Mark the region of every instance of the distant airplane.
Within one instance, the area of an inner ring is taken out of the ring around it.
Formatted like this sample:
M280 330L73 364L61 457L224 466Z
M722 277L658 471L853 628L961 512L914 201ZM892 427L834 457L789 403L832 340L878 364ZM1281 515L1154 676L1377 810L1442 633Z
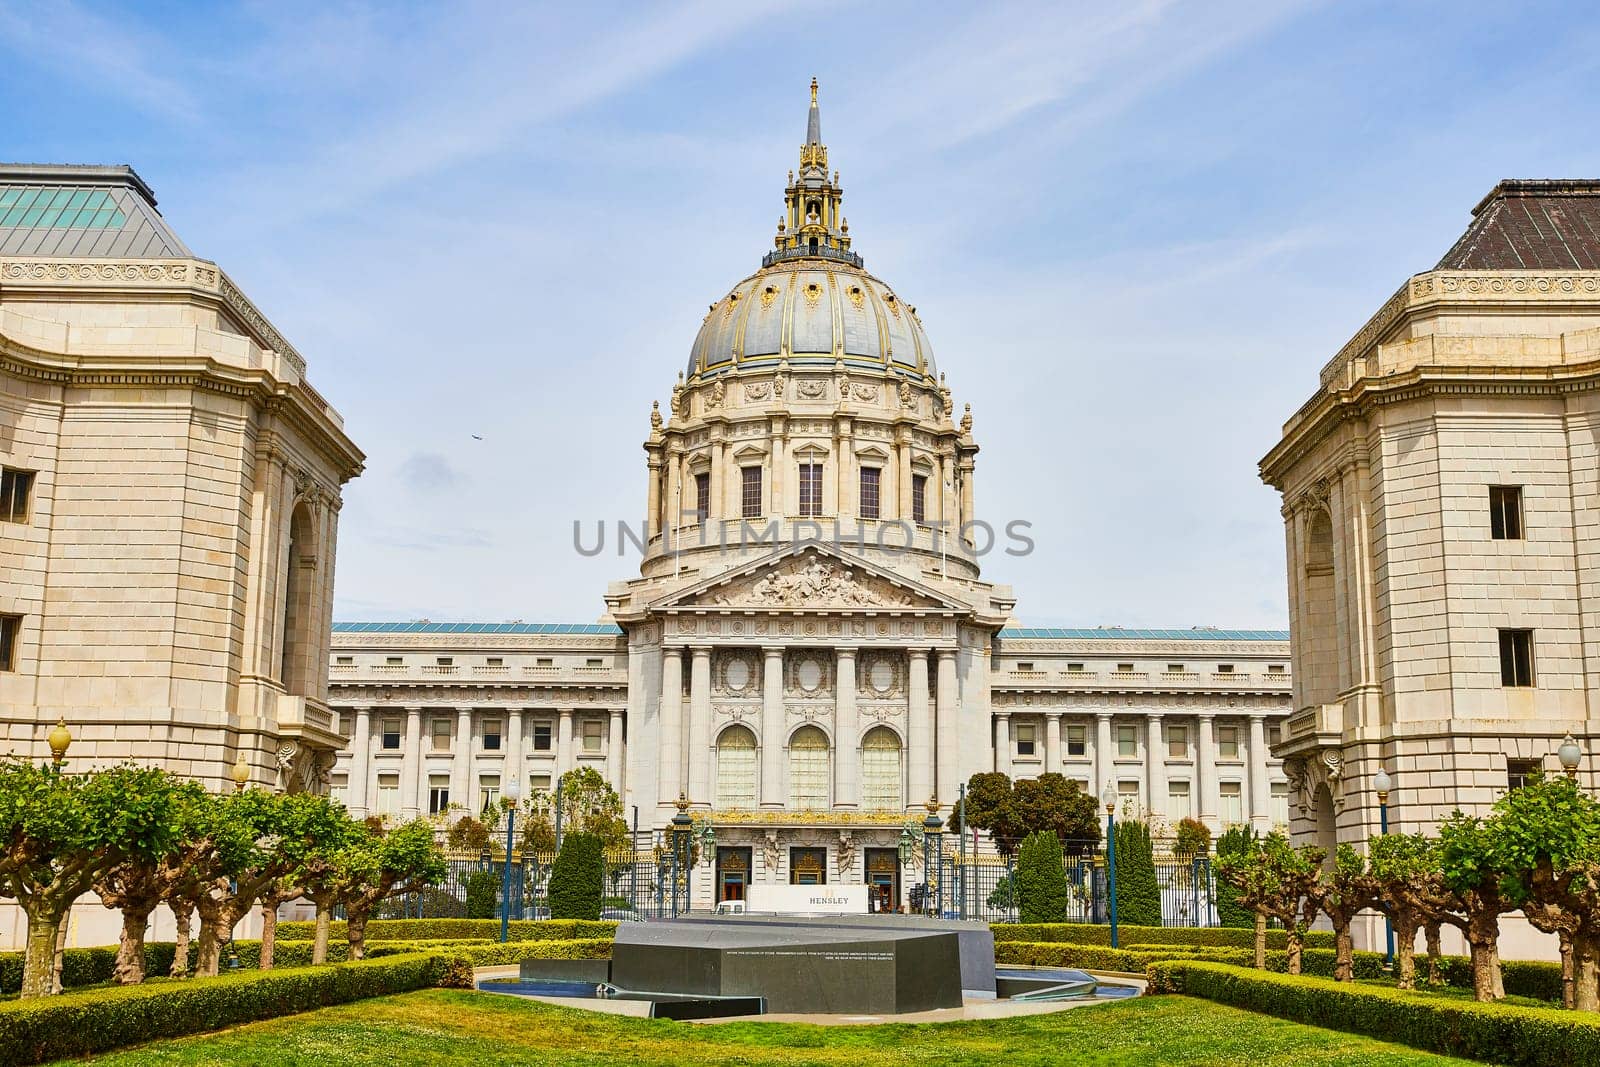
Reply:
M484 439L479 435L474 434L470 436L475 440L481 441Z

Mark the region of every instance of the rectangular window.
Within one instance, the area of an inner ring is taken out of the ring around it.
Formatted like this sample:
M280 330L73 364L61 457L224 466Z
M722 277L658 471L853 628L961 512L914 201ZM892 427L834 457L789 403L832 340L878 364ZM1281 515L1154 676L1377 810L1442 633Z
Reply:
M926 475L914 474L912 478L912 521L917 524L926 524L926 489L928 479Z
M695 473L695 492L696 498L695 513L697 522L704 523L709 515L710 493L710 472Z
M431 719L430 728L431 746L433 751L440 752L449 750L451 746L452 732L452 727L449 719L445 717Z
M822 515L822 496L823 472L821 463L801 463L798 468L798 491L799 513L800 517L816 517Z
M875 519L880 518L881 469L863 466L860 470L860 507L859 514L860 518Z
M1083 757L1086 753L1086 728L1081 725L1068 725L1067 730L1067 755Z
M1030 672L1034 670L1034 664L1030 661L1020 661L1016 663L1014 670L1015 669L1019 671Z
M35 476L33 472L0 467L0 521L28 523L30 515L31 491Z
M549 792L552 786L551 778L551 774L534 774L530 776L530 793Z
M1507 759L1507 768L1508 789L1513 790L1522 788L1528 784L1529 779L1540 771L1540 764L1539 760L1514 759Z
M1118 725L1116 729L1118 754L1119 757L1131 757L1137 755L1137 746L1136 727L1132 725Z
M1244 822L1242 807L1242 790L1240 781L1219 782L1219 820L1226 825L1234 825Z
M1085 668L1083 663L1069 663L1066 669L1070 672L1083 672Z
M1281 724L1277 723L1268 724L1267 731L1267 742L1269 748L1277 746L1281 741L1281 735L1282 729Z
M1018 756L1030 757L1035 755L1036 746L1035 737L1035 727L1031 724L1018 724L1015 728L1016 733L1015 742L1016 752Z
M397 656L386 657L386 665L391 666L396 666L403 665L403 657Z
M1218 673L1228 674L1234 672L1234 664L1219 664L1217 668Z
M535 751L550 751L552 747L552 736L553 730L551 722L536 722L533 726L533 747Z
M758 466L741 467L741 514L743 518L758 518L763 514L762 499L762 468Z
M382 815L393 815L398 812L399 804L399 773L383 773L378 775L377 800L377 812Z
M1119 812L1132 817L1140 813L1140 786L1138 780L1118 780L1118 804Z
M449 804L449 776L429 774L428 814L437 815L448 810Z
M1116 671L1123 673L1131 673L1134 669L1134 663L1118 663L1116 667Z
M436 657L436 665L442 667L453 666L453 657Z
M586 667L595 668L599 668L604 666L604 658L586 658Z
M1168 673L1184 673L1184 665L1180 663L1169 663L1166 668Z
M17 670L18 651L21 625L21 617L14 615L0 615L0 672L12 672Z
M401 724L399 719L384 719L381 725L381 748L385 750L399 750L401 746Z
M1168 753L1169 757L1182 759L1188 756L1188 738L1187 725L1169 725L1167 729Z
M1490 486L1489 491L1491 538L1498 540L1523 538L1522 488L1513 486Z
M603 751L605 723L599 721L589 720L582 723L582 750L587 753L598 753Z
M331 776L330 787L330 798L334 803L347 804L349 794L348 775L340 774Z
M1237 759L1239 755L1238 728L1234 726L1219 726L1216 732L1217 756L1223 759Z
M496 775L481 775L479 781L479 812L484 813L490 813L498 806L500 797L500 777Z
M502 746L502 732L501 719L489 719L484 721L482 729L483 750L488 751L499 751Z
M1188 781L1170 781L1168 787L1168 817L1172 819L1181 819L1192 815L1190 784Z
M341 656L336 656L336 663L339 665L354 665L354 660L353 656Z
M503 657L486 657L486 666L491 667L500 667L504 665Z
M554 662L553 657L536 657L536 666L541 667L554 667Z
M1499 644L1502 687L1530 687L1534 685L1532 631L1525 629L1501 629L1499 633Z
M1289 821L1288 806L1288 784L1284 782L1272 782L1270 789L1270 817L1275 826L1287 826Z
M1270 674L1280 674L1285 673L1285 667L1281 664L1269 664L1266 671Z

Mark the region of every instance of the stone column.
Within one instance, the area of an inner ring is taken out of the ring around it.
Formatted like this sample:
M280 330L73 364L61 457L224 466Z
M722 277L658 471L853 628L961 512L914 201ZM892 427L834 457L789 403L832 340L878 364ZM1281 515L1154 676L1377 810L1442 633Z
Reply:
M676 532L682 521L680 515L682 499L683 470L682 453L675 447L669 450L666 466L666 481L665 490L666 498L663 502L664 530L675 546Z
M910 426L901 426L896 433L897 477L897 492L898 502L896 517L908 523L912 522L913 516L912 493L912 442Z
M770 477L766 489L768 496L768 517L782 519L792 513L787 494L790 480L786 477L788 470L788 457L785 422L781 416L775 416L772 421ZM783 402L783 397L777 397L778 402Z
M559 712L557 747L557 777L575 768L574 741L574 711L570 707Z
M1162 713L1150 712L1147 717L1146 758L1148 773L1148 801L1145 807L1152 817L1165 815L1167 792L1166 756L1162 740Z
M1256 828L1266 829L1270 823L1268 774L1264 714L1254 713L1249 716L1249 808L1246 816Z
M1107 781L1115 783L1114 758L1112 743L1112 712L1108 710L1097 711L1097 724L1094 761L1097 780L1092 785L1092 791L1098 800L1100 793Z
M523 710L518 708L509 710L507 721L507 731L503 742L507 747L505 758L505 775L502 784L502 790L510 782L515 781L522 796L529 796L528 783L525 779L524 768L525 743L523 732Z
M1063 768L1061 745L1061 715L1052 712L1045 715L1045 753L1044 772L1049 773L1061 773Z
M470 708L458 708L455 733L452 743L451 780L451 801L467 811L473 811L474 805L471 795L470 767L472 740L472 713Z
M835 728L835 777L834 808L856 808L859 802L860 743L856 701L856 648L840 647L836 649L835 693L836 697Z
M713 428L714 439L712 443L707 523L717 522L727 516L724 497L727 481L725 476L726 456L726 444L720 435L720 428Z
M960 521L963 524L974 520L974 463L971 455L962 456L959 464L960 476Z
M911 649L908 654L908 761L908 793L906 800L908 810L914 810L932 794L932 724L929 688L928 653L927 649Z
M782 782L782 756L784 749L783 659L784 653L782 646L768 646L763 649L763 700L761 721L760 806L766 809L781 809L784 805Z
M608 781L617 792L619 798L625 798L625 786L623 770L626 765L624 749L623 728L623 709L613 707L610 711L606 761L607 769L606 775Z
M352 757L350 769L348 794L350 810L358 816L365 816L372 804L373 787L370 781L371 709L366 707L357 708L352 742Z
M401 772L401 799L402 811L406 819L415 819L419 813L418 796L419 777L421 765L421 707L411 707L406 709L407 718Z
M959 714L956 663L956 649L941 649L937 651L936 710L936 737L937 795L942 804L954 804L958 792L959 740L958 723ZM912 798L914 806L917 798Z
M1009 713L995 713L994 718L994 771L1011 776L1013 769L1013 753Z
M1198 715L1196 772L1198 796L1197 801L1200 818L1215 830L1217 823L1217 809L1215 755L1215 746L1213 736L1213 714L1203 713Z
M652 448L647 461L648 476L647 497L647 522L646 541L660 533L662 477L662 459L659 451Z
M664 647L662 658L662 681L658 716L659 804L671 805L686 788L682 772L683 749L682 736L682 648Z
M711 647L697 646L692 649L690 700L688 739L688 798L697 806L710 806L710 737L712 722L711 695Z

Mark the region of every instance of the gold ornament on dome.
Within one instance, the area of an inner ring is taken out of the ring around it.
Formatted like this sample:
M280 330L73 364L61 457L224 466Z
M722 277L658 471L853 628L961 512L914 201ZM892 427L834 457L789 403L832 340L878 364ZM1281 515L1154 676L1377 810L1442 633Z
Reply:
M863 307L865 296L863 289L858 285L854 285L849 288L847 293L853 305L858 309Z
M763 309L769 308L776 298L779 291L778 287L774 285L767 285L762 289L760 298Z

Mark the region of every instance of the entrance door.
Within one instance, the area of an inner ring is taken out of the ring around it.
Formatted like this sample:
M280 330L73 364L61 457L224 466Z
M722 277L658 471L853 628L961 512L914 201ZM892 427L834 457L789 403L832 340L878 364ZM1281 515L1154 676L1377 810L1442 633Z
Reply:
M877 913L894 912L900 907L900 876L898 850L893 848L867 848L865 854L870 910Z
M716 870L717 902L746 900L752 860L752 849L748 847L719 847L717 851Z
M827 862L827 854L825 849L791 847L790 852L789 880L791 884L810 885L821 885L827 882L826 868Z

